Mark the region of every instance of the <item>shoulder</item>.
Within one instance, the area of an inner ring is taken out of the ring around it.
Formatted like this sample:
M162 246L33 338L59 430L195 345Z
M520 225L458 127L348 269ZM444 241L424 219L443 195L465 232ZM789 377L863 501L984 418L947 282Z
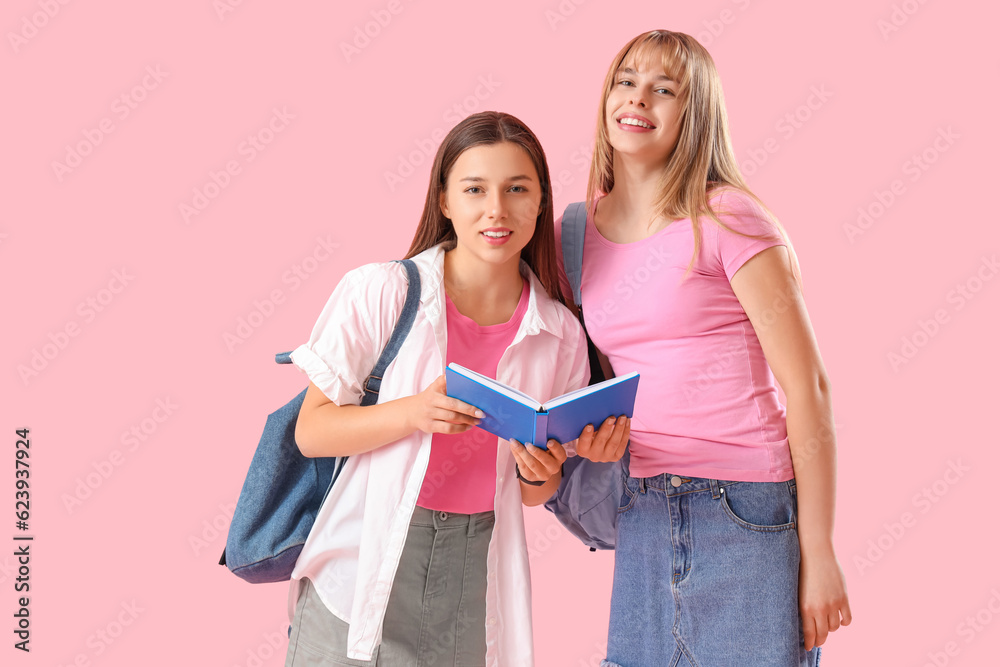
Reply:
M781 237L781 232L776 220L757 198L747 191L733 187L723 186L709 193L709 204L712 210L724 225L737 232L744 234ZM717 225L709 225L720 234L725 234L726 230L722 229Z

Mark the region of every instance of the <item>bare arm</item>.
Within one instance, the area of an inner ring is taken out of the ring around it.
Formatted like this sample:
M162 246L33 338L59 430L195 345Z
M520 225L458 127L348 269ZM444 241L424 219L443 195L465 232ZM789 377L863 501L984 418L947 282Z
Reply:
M419 430L428 433L461 433L476 425L483 413L474 407L447 396L444 376L440 376L420 394L368 406L348 405L340 406L334 403L314 384L310 383L297 420L295 438L301 453L308 457L348 456L373 450Z
M801 550L800 585L799 598L806 649L823 644L829 632L849 623L851 618L844 577L834 552L833 542L836 472L836 446L829 382L799 287L793 276L786 247L778 246L765 250L749 260L734 275L730 284L754 327L768 363L787 398L786 414L788 438L798 493L799 521L798 531Z

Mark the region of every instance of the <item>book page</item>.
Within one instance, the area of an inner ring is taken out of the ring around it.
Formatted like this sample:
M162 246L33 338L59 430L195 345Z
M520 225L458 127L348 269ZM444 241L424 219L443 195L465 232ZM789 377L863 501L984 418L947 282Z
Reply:
M581 397L588 395L632 378L638 375L635 371L628 374L610 379L600 383L580 388L563 395L555 398L545 404L542 409L547 411Z
M498 392L508 397L537 411L541 409L541 405L538 400L496 380L483 375L455 363L451 363L447 366L461 375L485 385Z

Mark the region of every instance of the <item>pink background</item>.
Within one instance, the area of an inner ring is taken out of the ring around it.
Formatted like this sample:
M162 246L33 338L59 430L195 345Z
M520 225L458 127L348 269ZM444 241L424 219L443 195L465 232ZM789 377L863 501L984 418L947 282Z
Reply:
M177 2L11 0L2 10L3 158L0 251L4 317L3 446L8 461L0 478L0 630L4 664L280 666L286 645L285 584L250 586L215 564L264 417L304 386L301 374L273 364L273 355L303 342L337 280L352 266L400 257L408 247L425 195L429 157L440 137L467 113L496 108L519 116L539 135L557 181L556 210L583 196L601 83L613 55L631 36L657 27L689 32L708 46L722 75L736 148L750 184L787 226L803 266L807 301L834 390L840 457L836 546L848 583L856 624L830 636L822 665L992 665L1000 626L1000 575L996 571L991 471L999 463L995 428L1000 235L985 182L996 174L996 6L969 2L803 2L742 0L684 3L577 0L502 3L378 1L355 3ZM613 554L589 552L538 507L527 511L533 570L537 665L573 667L598 664L605 644ZM14 650L14 429L31 428L31 654ZM257 325L236 345L225 341L248 316ZM186 222L180 206L194 206L196 190L212 197Z

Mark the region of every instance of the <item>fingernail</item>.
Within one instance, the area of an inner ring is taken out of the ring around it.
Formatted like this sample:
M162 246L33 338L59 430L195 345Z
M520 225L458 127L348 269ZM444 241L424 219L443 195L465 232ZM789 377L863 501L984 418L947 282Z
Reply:
M614 417L610 417L604 422L610 424L615 422L615 418Z
M476 410L475 415L476 417L481 419L485 417L485 413L480 410Z
M588 424L585 428L585 432L590 433L594 432L594 427L592 424Z

